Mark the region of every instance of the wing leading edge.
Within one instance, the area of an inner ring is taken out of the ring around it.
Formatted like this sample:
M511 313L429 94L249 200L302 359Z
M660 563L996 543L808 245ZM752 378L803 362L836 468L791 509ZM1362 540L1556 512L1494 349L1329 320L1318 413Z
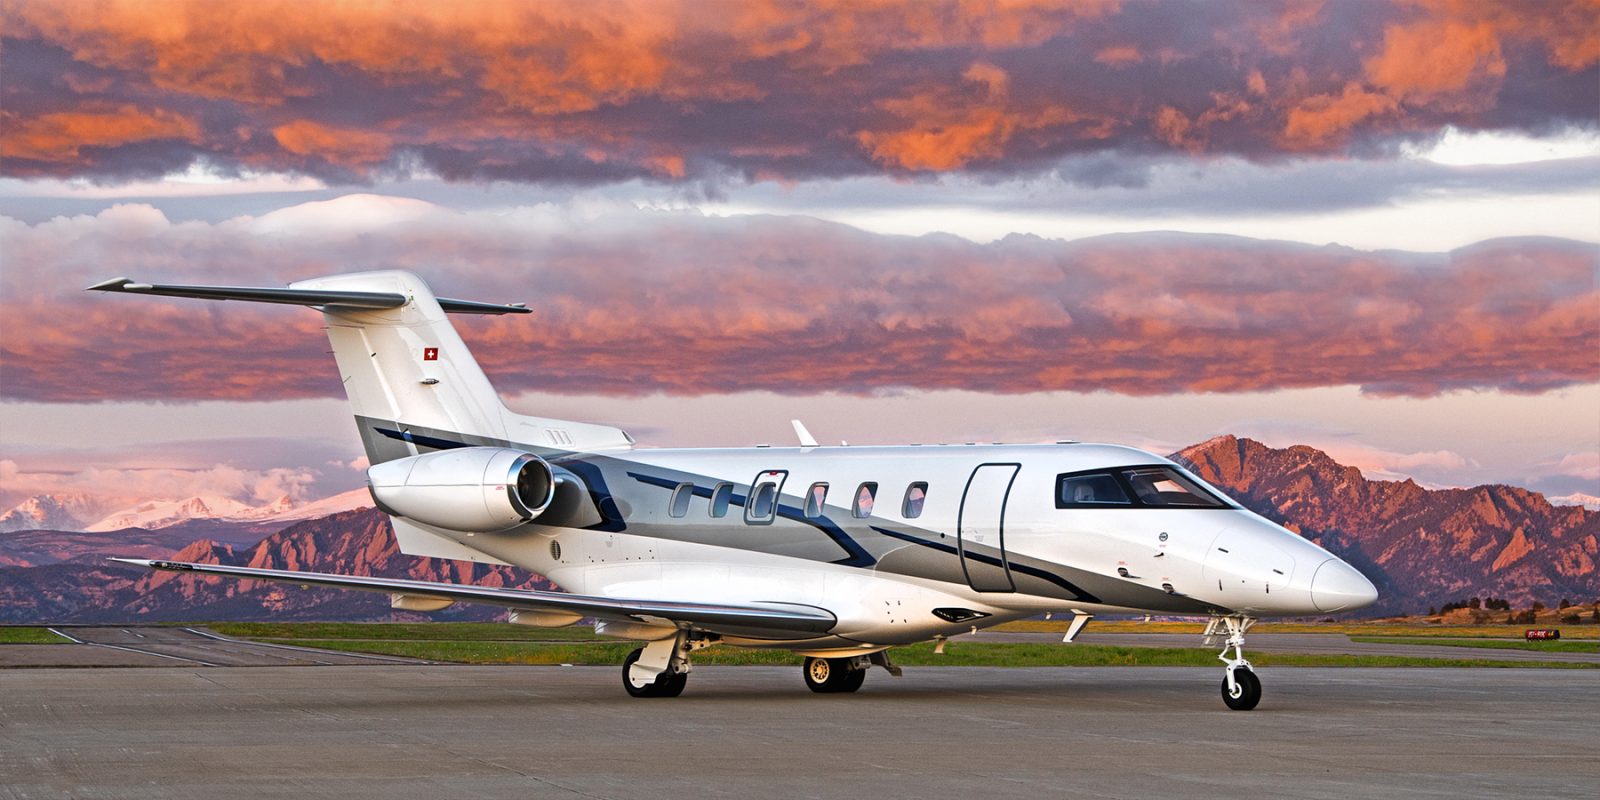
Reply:
M112 561L161 570L408 595L487 604L516 609L569 611L600 619L630 622L668 622L684 624L712 633L769 638L825 635L837 623L834 615L817 607L785 603L776 603L745 606L610 598L528 590L504 589L401 579L354 576L143 559L111 558Z

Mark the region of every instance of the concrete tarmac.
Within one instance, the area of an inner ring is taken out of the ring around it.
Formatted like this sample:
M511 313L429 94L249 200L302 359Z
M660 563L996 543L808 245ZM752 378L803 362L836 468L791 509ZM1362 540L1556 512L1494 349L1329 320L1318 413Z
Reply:
M344 653L334 651L243 641L221 636L203 628L182 628L143 626L124 626L88 627L65 626L50 629L77 644L21 645L0 645L0 668L61 666L98 667L118 666L145 667L197 666L206 667L243 666L326 666L383 663L427 663L419 660L381 655Z
M623 694L617 668L375 665L314 668L0 669L0 798L619 798L835 798L1258 797L1593 798L1600 774L1593 743L1600 740L1600 674L1589 670L1263 668L1264 701L1254 712L1227 712L1219 698L1220 668L909 668L900 680L875 669L858 695L812 695L792 667L700 667L679 699L634 699Z

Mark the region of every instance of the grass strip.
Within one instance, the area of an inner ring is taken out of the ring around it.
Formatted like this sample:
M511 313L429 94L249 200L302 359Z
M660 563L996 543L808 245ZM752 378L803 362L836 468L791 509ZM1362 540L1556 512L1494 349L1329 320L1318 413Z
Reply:
M1269 621L1259 623L1250 629L1252 634L1295 633L1460 638L1520 638L1527 627L1559 627L1564 639L1600 640L1600 625L1586 624L1578 626L1476 625L1447 626L1385 623L1302 623ZM1202 619L1191 621L1157 621L1148 622L1125 620L1092 621L1085 630L1096 633L1162 633L1199 634L1206 624ZM1062 617L1054 620L1020 620L1003 624L987 630L1007 632L1064 632L1069 618Z
M1125 647L1091 645L958 643L948 645L945 655L934 654L931 642L893 649L894 662L908 666L996 666L1003 667L1158 666L1221 667L1210 649ZM274 643L470 664L581 665L619 665L636 644L621 642L532 643L477 641L274 639ZM1495 661L1488 659L1447 659L1403 656L1262 653L1250 655L1253 663L1261 666L1428 667L1600 668L1600 664ZM786 651L712 647L695 653L695 663L711 665L800 665L801 657Z
M502 623L435 622L413 623L224 622L205 625L211 630L225 636L261 639L398 640L454 641L616 641L596 636L589 627L543 628Z
M1440 637L1360 636L1351 636L1349 641L1363 643L1425 645L1471 648L1517 650L1541 652L1559 652L1600 653L1600 641L1537 640L1531 641L1507 639L1479 639L1467 638L1455 639Z
M0 644L68 644L69 640L48 630L44 627L5 626L0 628Z

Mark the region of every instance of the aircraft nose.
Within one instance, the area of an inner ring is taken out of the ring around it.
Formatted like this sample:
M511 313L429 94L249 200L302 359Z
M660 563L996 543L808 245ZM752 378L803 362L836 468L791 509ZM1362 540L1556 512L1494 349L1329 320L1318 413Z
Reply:
M1317 569L1311 582L1311 598L1314 605L1322 612L1333 612L1363 607L1376 601L1378 593L1374 585L1361 573L1340 559L1332 558L1322 563Z

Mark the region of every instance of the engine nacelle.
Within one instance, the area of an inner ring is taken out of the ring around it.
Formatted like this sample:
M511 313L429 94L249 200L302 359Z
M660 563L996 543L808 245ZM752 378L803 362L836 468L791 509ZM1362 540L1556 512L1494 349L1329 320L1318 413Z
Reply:
M462 532L491 532L507 530L537 518L554 499L555 479L548 463L534 454L509 448L489 447L467 447L417 455L372 466L367 471L369 487L377 505L387 513L435 527Z

